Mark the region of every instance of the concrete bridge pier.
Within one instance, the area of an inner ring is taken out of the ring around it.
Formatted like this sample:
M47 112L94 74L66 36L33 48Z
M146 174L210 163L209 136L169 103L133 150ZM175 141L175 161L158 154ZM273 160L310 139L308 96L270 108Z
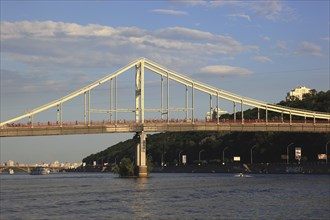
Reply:
M139 132L137 132L137 136L139 137L139 140L136 147L136 164L135 175L137 175L139 177L146 177L148 176L146 160L146 133L143 131Z

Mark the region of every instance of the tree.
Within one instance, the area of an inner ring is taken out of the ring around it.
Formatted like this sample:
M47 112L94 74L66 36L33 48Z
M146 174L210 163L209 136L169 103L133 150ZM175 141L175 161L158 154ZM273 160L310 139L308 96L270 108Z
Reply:
M113 168L113 172L119 174L120 177L125 177L134 176L134 165L130 158L125 157L120 161L119 166L117 163Z

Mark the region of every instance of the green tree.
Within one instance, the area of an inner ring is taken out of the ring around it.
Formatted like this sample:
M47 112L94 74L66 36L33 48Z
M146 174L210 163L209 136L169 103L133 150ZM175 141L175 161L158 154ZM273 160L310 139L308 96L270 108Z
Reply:
M113 168L113 172L119 174L120 177L125 177L134 176L134 165L130 158L125 157L120 161L119 166L117 163Z

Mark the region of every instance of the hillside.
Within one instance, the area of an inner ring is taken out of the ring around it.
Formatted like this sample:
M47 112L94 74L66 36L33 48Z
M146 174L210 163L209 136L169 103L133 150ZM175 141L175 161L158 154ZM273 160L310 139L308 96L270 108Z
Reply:
M147 154L152 156L155 166L160 165L163 157L163 161L169 165L174 165L178 163L179 153L187 155L187 164L196 163L199 157L199 153L201 150L201 160L205 160L209 163L217 163L221 161L224 148L228 147L225 152L225 161L231 161L234 156L240 156L242 162L249 163L250 159L250 150L252 146L257 145L253 152L254 163L276 163L285 162L285 160L281 159L281 155L286 155L286 148L290 143L294 143L290 149L290 158L294 158L294 147L302 147L302 161L310 162L314 162L318 161L317 154L325 153L325 143L330 140L330 134L298 133L265 133L259 132L255 133L197 132L183 132L181 133L160 133L147 136ZM112 163L117 162L124 157L130 157L133 161L136 142L133 138L119 143L108 148L103 151L93 154L82 160L88 164L92 164L94 160L99 164L107 162ZM313 96L306 96L304 100L288 101L282 101L278 104L280 105L317 111L330 112L330 90L326 92L320 92ZM244 112L244 118L255 118L257 113L257 109L249 109ZM224 115L223 119L232 115Z

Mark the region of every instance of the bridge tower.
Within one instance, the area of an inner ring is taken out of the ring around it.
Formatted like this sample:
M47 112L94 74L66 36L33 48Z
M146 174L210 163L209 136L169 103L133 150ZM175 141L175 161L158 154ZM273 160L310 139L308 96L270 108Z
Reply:
M135 122L137 123L144 124L144 64L145 60L141 58L141 61L137 64L135 66L136 71L135 90L136 101L135 102ZM146 155L146 133L143 131L139 131L141 132L137 132L137 135L139 140L136 147L136 174L140 177L147 177L148 173L147 174Z
M135 102L135 119L136 123L144 123L144 59L140 59L142 60L135 66L136 71L135 90L136 101Z

